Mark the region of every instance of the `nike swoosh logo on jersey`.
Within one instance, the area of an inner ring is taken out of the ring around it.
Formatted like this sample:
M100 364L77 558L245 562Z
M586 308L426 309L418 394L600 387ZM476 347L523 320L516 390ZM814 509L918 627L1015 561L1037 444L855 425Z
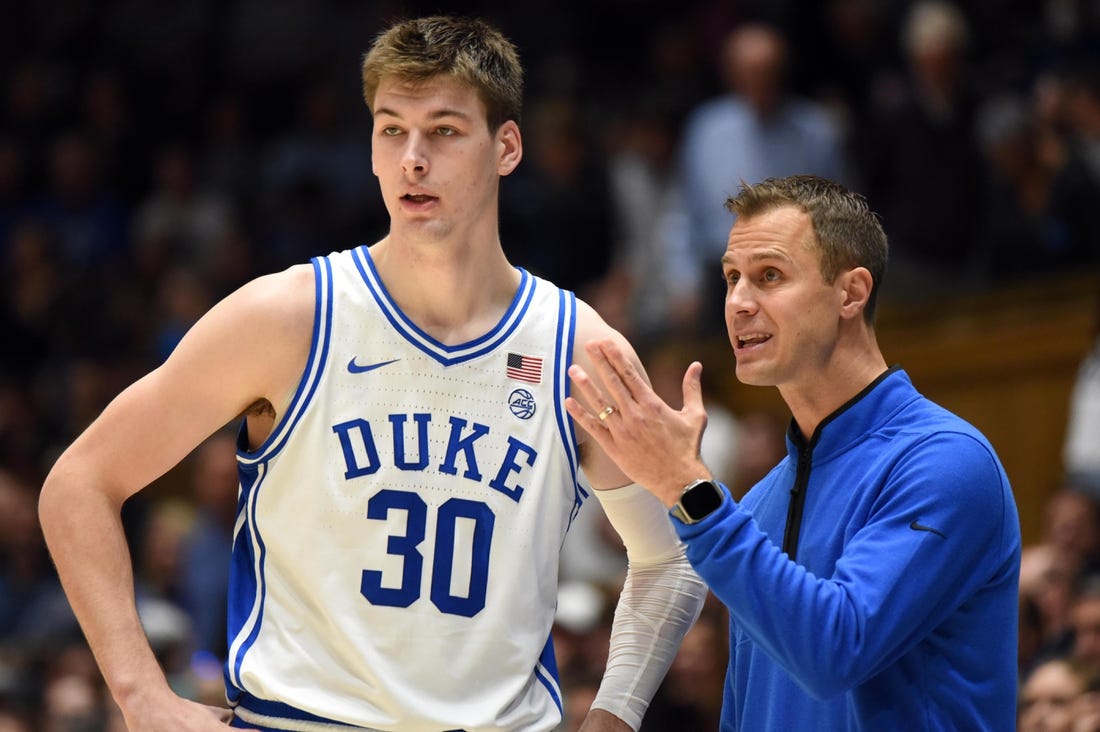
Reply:
M364 365L357 364L354 356L349 362L346 369L353 374L358 374L365 373L396 362L401 359L394 359L387 361Z
M946 535L942 532L935 528L921 524L915 520L910 523L909 528L913 530L934 533L942 538L946 539Z

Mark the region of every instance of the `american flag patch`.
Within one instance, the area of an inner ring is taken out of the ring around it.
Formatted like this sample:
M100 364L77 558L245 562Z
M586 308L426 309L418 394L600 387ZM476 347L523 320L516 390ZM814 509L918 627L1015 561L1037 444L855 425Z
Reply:
M510 378L536 384L541 383L542 359L535 357L512 353L508 353L507 358L507 364L506 375Z

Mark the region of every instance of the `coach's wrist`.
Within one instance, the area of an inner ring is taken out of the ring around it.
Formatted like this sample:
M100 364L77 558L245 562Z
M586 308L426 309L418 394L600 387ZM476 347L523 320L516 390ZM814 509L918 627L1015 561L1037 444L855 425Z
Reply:
M714 480L713 473L700 461L691 461L668 473L668 477L663 479L651 490L664 505L667 509L671 509L678 503L685 488L698 480Z

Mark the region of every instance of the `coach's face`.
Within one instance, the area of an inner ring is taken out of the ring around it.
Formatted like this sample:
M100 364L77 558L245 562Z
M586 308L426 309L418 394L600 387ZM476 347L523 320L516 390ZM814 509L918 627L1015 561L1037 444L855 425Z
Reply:
M419 83L386 76L379 85L373 104L372 162L391 221L391 231L435 240L465 233L476 227L496 227L499 177L513 171L523 155L518 125L509 120L493 133L488 128L485 106L473 88L442 75Z
M840 278L829 284L822 275L816 239L809 216L796 206L783 206L751 217L740 217L732 228L722 263L727 289L725 316L729 337L736 359L736 374L746 384L812 388L830 357L837 339L843 293L840 289Z

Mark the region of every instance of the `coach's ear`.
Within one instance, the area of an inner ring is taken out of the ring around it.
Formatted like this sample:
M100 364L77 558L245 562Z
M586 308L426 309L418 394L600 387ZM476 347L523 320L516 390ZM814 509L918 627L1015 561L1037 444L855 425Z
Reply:
M501 176L505 176L514 171L521 161L523 154L522 140L519 128L515 121L509 120L501 125L496 134L496 143L499 149L498 172Z
M861 317L868 303L873 286L873 277L868 269L864 267L857 267L841 273L837 278L837 292L840 299L840 316L847 319Z

